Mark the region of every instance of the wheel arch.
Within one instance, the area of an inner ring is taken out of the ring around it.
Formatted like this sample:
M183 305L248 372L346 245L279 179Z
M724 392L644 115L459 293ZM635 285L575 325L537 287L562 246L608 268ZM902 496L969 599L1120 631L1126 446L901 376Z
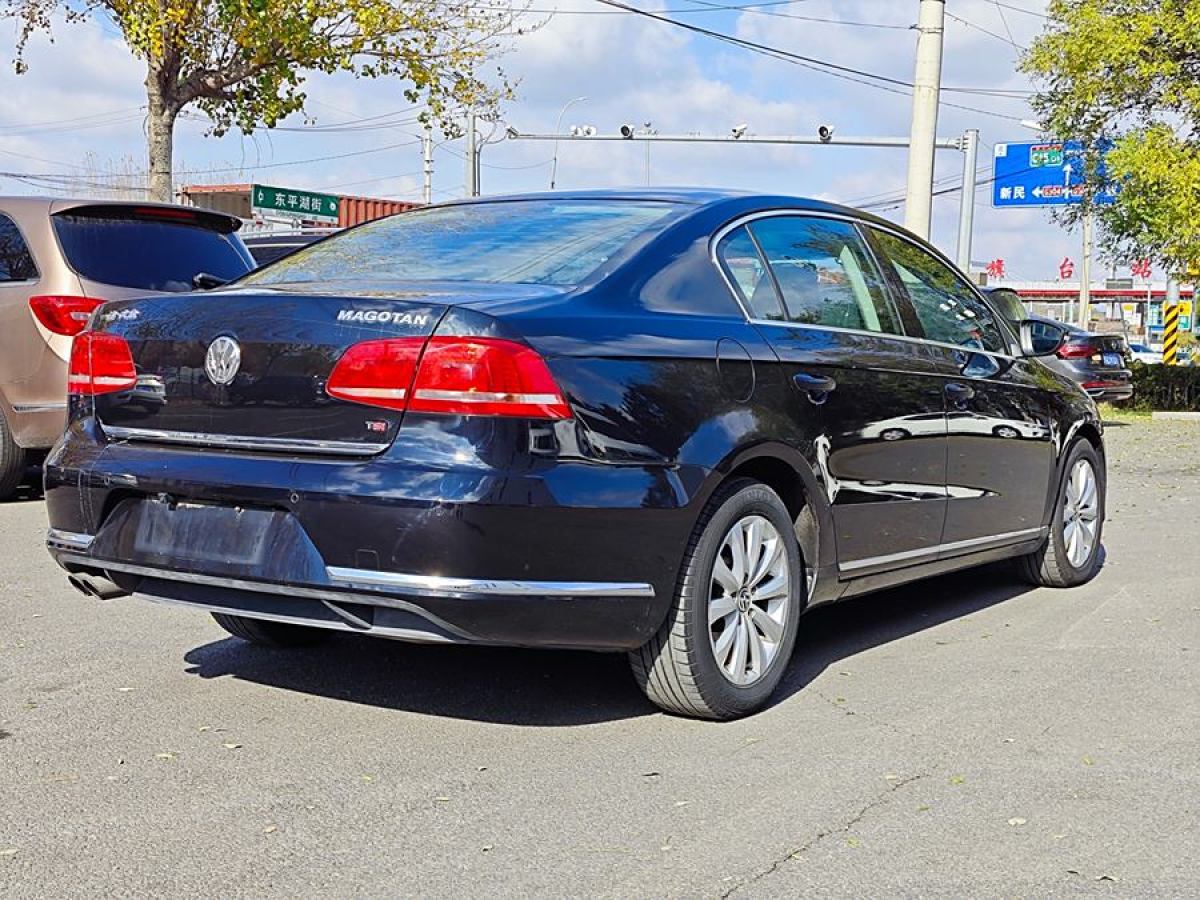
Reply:
M778 494L791 515L805 566L814 572L836 563L831 510L814 468L796 449L778 442L765 442L733 451L712 470L697 498L704 504L724 484L735 478L750 478L765 484Z

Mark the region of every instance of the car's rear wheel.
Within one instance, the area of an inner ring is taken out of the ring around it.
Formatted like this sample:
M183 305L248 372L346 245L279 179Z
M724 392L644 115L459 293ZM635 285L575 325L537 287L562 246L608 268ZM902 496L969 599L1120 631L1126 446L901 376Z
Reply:
M16 444L6 420L0 414L0 500L8 499L19 485L27 468L27 456L25 450Z
M791 518L779 496L764 484L741 478L719 491L708 503L688 545L673 604L657 634L629 656L636 680L650 699L668 712L711 719L732 719L749 714L765 704L781 680L793 650L804 593L805 573Z
M233 636L258 645L278 648L308 646L323 642L331 633L325 629L250 618L220 613L212 613L213 619L226 631Z
M1025 577L1034 584L1053 587L1071 587L1089 581L1099 569L1102 532L1105 513L1106 488L1101 461L1095 448L1085 439L1074 444L1068 454L1063 481L1059 488L1049 537L1039 550L1022 558L1019 562Z

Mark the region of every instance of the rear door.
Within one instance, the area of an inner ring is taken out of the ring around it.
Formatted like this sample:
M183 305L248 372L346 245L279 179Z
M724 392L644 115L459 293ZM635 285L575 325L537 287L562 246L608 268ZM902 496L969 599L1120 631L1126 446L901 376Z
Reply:
M1053 464L1053 448L1048 395L1042 384L1047 374L1037 361L1016 357L1015 336L982 297L953 267L914 242L893 232L870 228L872 243L914 309L925 337L924 350L933 364L945 397L948 431L947 488L948 502L943 543L950 554L993 543L1026 539L1041 527Z
M783 214L757 218L726 234L717 249L755 324L773 346L793 387L785 414L794 418L797 433L814 436L811 447L800 448L815 459L834 514L839 565L844 574L863 574L936 553L945 514L945 418L940 384L918 344L905 338L901 312L893 302L860 232L852 221L798 214ZM758 258L759 274L746 262Z

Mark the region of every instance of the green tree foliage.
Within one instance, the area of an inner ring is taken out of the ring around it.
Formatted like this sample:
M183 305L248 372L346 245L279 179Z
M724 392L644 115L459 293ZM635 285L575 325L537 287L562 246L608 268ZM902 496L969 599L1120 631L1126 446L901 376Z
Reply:
M1052 0L1048 8L1049 24L1024 57L1023 67L1041 86L1033 104L1048 132L1077 140L1094 149L1102 139L1115 142L1107 161L1108 177L1120 187L1116 205L1095 208L1105 249L1118 258L1151 257L1174 275L1193 274L1200 261L1200 3L1195 0ZM1088 209L1087 205L1066 208L1061 215L1070 223ZM1091 153L1087 161L1092 183L1097 183L1097 158Z
M131 50L146 62L147 134L151 192L155 199L172 199L171 164L174 122L184 108L194 105L209 116L216 136L237 128L248 134L260 125L271 126L305 106L304 77L306 72L348 72L360 77L396 76L404 80L407 101L427 103L432 117L447 130L461 108L492 109L507 89L486 84L479 73L509 31L513 14L511 7L491 6L484 0L0 0L0 17L17 20L16 70L26 72L25 47L34 33L49 32L57 19L72 23L97 16L118 26Z

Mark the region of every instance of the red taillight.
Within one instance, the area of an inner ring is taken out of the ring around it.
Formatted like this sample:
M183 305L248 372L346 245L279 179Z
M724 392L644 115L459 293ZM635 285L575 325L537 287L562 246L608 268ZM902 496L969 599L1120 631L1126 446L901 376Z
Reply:
M68 374L68 394L91 396L128 390L136 386L137 376L129 346L123 337L106 333L84 332L76 337L72 345Z
M104 301L100 299L68 295L38 295L30 298L29 303L36 318L46 328L56 334L67 336L77 335L85 328L92 312Z
M1087 342L1083 343L1065 343L1056 351L1056 355L1060 358L1065 359L1078 359L1091 357L1095 351Z
M360 342L347 349L336 365L326 384L326 392L332 397L349 401L399 410L406 408L418 360L425 342L425 338L400 338Z
M558 419L571 418L571 411L541 355L527 346L504 339L469 337L434 337L429 339L407 338L364 342L350 347L336 365L325 387L330 396L365 404L424 413Z

